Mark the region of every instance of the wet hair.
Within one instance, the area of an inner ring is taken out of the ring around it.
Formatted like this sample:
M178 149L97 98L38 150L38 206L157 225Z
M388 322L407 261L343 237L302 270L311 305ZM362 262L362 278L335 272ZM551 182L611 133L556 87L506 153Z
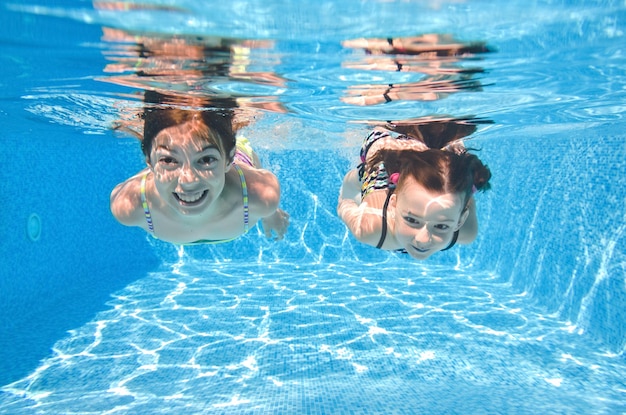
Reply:
M485 124L491 124L494 122L486 118L467 117L461 118L443 118L439 119L433 118L407 120L410 122L393 123L393 121L389 121L381 127L400 134L405 135L418 140L426 144L428 148L436 149L440 149L451 143L469 136L475 132L478 125Z
M424 143L430 148L443 148L446 144L470 135L475 132L477 125L470 123L466 123L455 120L445 120L441 121L437 120L421 124L397 125L393 125L392 131L409 136Z
M490 188L489 181L491 177L491 173L489 169L476 155L466 152L459 154L449 151L434 149L429 149L421 152L410 150L382 150L377 153L373 161L376 165L378 161L383 161L388 174L399 173L399 180L396 188L401 190L408 177L412 177L427 190L442 193L454 193L463 195L466 204L475 190L485 191Z
M396 188L401 190L408 177L412 177L427 190L442 193L462 194L466 205L474 191L487 191L490 187L491 171L477 156L465 150L460 151L444 150L437 148L430 148L424 151L408 150L395 150L381 149L374 156L368 167L370 171L383 162L389 176L395 173L399 173L399 179Z
M203 108L186 109L179 106L174 106L172 101L164 102L163 95L151 91L147 91L145 101L156 105L147 106L143 114L144 126L141 147L145 157L149 159L155 137L163 130L173 126L191 122L196 135L205 139L212 144L216 145L223 156L230 159L231 153L236 143L236 137L233 125L236 104L233 99L227 99L213 100L209 103L203 104Z

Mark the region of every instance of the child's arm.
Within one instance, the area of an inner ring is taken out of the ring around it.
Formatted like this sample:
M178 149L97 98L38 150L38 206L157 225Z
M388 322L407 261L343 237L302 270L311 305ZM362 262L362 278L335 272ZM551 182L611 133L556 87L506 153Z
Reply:
M260 219L266 237L270 238L275 234L274 240L282 240L289 225L289 214L278 207L281 195L280 185L276 176L269 171L264 169L251 168L246 170L250 172L247 176L250 199L250 213L254 210L256 217Z
M360 183L358 179L358 171L355 169L347 173L344 179L340 193L337 209L337 214L357 240L364 243L375 246L380 238L380 229L382 222L382 211L368 206L367 203L362 203L360 193Z
M351 199L356 202L360 202L361 183L359 182L357 169L353 169L346 174L344 178L340 192L339 203L344 199Z
M457 242L461 244L469 244L474 241L477 235L478 229L475 201L473 197L471 197L468 203L468 216L466 220L460 229L458 237Z
M359 205L352 199L344 199L339 202L337 210L338 215L358 241L372 246L376 246L380 237L382 221L382 210L370 207L364 202Z

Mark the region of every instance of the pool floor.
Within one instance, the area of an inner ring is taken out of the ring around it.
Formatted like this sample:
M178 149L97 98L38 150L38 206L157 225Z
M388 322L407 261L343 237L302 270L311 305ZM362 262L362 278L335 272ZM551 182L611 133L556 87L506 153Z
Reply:
M192 261L149 274L115 293L106 310L56 343L53 352L30 376L3 388L0 401L1 414L268 414L434 414L531 414L612 414L626 412L625 366L623 357L606 354L584 340L575 326L535 311L524 293L513 293L510 286L489 273L470 273L411 263L312 265L277 264L220 266L200 261Z

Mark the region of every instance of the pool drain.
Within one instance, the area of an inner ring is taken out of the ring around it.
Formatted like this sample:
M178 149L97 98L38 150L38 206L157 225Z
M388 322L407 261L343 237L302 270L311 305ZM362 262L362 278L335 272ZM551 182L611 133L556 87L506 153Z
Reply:
M39 240L41 233L41 219L36 213L32 213L28 218L27 223L27 233L29 238L32 242Z

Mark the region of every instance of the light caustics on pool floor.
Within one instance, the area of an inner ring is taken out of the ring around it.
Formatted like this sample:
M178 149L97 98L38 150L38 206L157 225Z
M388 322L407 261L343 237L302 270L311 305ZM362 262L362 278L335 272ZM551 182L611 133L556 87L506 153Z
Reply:
M592 345L583 345L575 327L533 311L525 296L512 294L509 287L488 274L471 275L450 269L385 263L351 269L350 263L320 267L283 264L229 266L227 274L213 264L190 261L139 280L114 295L107 311L99 313L93 321L75 330L54 346L54 353L28 377L5 387L0 398L0 413L20 414L217 413L554 413L614 413L626 410L623 359L595 351Z

